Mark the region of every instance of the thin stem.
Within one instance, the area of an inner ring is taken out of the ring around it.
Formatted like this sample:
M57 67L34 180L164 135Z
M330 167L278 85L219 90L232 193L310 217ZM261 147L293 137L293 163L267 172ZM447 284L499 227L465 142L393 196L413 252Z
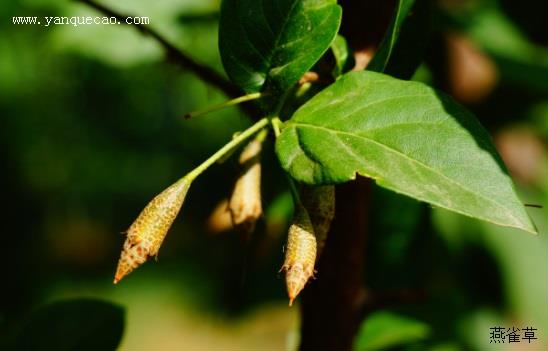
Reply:
M271 116L279 121L279 118L281 114L283 107L284 107L287 100L290 95L294 94L295 90L294 86L293 88L288 89L283 93L275 107L275 108Z
M282 122L278 116L277 116L270 118L270 122L274 131L276 139L277 138L278 138L281 133L281 129L280 127L282 123Z
M299 192L295 183L293 179L287 173L287 178L290 189L295 205L300 206L302 205Z
M193 181L195 179L208 168L229 153L247 139L268 125L269 119L265 117L260 120L250 127L235 137L201 164L185 176L184 178L189 181Z
M256 92L258 93L253 93L241 96L228 101L199 110L192 112L188 113L183 117L186 119L203 115L212 112L233 106L249 101L258 99L264 96L264 93Z
M257 133L254 139L262 144L268 135L269 130L267 128L263 128L260 132ZM236 150L234 149L229 152L225 154L222 158L217 161L220 164L224 163L225 161L231 157ZM233 136L234 139L242 133L238 133Z
M287 178L291 193L295 204L297 205L301 205L300 195L294 180L287 173ZM281 133L281 129L280 127L282 123L282 122L278 116L276 116L269 119L272 127L274 131L275 137L278 138Z

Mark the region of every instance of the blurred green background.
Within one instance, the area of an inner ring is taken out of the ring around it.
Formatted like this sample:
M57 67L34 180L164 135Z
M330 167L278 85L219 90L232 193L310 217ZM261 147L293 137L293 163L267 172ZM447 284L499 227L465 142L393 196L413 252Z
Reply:
M193 184L182 210L160 251L159 262L149 262L115 287L111 281L127 227L152 197L195 166L251 122L236 108L185 121L179 117L187 112L223 101L227 98L188 72L166 62L161 46L129 26L110 25L69 26L13 25L12 16L95 16L100 14L86 5L64 0L3 0L0 4L0 169L2 204L0 227L3 243L0 312L0 337L6 344L26 335L23 326L41 305L69 298L97 298L123 307L126 325L119 350L294 350L298 344L298 308L288 308L283 281L277 273L283 260L282 246L292 203L272 152L265 152L263 169L265 217L251 241L245 242L234 231L219 233L208 219L218 202L227 197L238 170L233 159L212 168ZM548 4L541 0L434 1L434 25L426 58L414 77L447 91L476 113L492 135L515 180L524 203L545 205L544 209L528 208L542 234L534 236L465 218L377 188L373 192L367 250L366 289L377 294L408 294L413 302L392 303L372 313L359 332L356 350L503 350L502 345L489 344L490 327L536 327L536 342L507 345L506 350L548 350L548 148ZM150 1L101 1L119 12L151 17L151 26L196 59L222 72L217 46L218 0L168 0Z

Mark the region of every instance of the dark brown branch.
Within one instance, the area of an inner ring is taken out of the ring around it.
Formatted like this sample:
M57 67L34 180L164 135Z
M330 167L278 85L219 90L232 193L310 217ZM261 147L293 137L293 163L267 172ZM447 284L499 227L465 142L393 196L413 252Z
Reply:
M336 199L336 214L330 230L323 254L317 265L317 279L307 286L302 295L302 302L301 351L351 351L355 334L363 317L364 304L367 296L364 287L363 277L364 273L364 259L367 230L367 216L369 200L370 180L359 177L356 181L337 186Z
M389 298L383 301L368 301L364 280L365 260L365 250L368 235L367 214L371 199L369 194L371 181L359 176L355 181L337 186L336 199L336 215L325 246L324 253L317 264L317 279L304 290L302 298L301 340L300 351L351 351L355 335L364 316L365 311L377 305L388 303ZM341 25L341 33L345 36L354 52L371 50L378 46L393 14L395 1L375 0L342 0L338 2L343 8L343 21Z
M142 24L128 24L133 26L143 34L151 37L157 41L164 49L169 60L177 64L183 68L191 71L204 81L218 88L229 97L237 97L242 94L241 90L224 78L218 73L209 67L197 62L184 52L177 48L149 26ZM75 0L86 4L110 17L114 17L122 23L126 23L126 18L135 16L126 15L118 13L106 7L91 0Z

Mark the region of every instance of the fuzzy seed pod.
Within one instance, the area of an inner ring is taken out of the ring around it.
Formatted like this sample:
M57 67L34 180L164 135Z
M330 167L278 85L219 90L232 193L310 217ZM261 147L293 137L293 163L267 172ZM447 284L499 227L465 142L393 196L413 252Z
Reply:
M318 259L323 250L331 224L335 214L335 187L330 185L324 186L309 186L303 185L301 188L300 194L303 205L307 210L317 238Z
M234 226L246 233L250 233L254 230L256 222L262 215L261 192L261 172L260 155L262 147L262 143L257 140L252 140L244 149L240 155L239 162L243 170L236 182L229 202L229 208Z
M189 181L183 178L166 189L149 202L129 228L127 232L127 236L118 264L114 280L115 284L132 271L143 263L150 257L157 256L160 247L168 231L176 217L181 207L187 192L190 185Z
M312 225L308 214L305 208L301 205L296 205L294 217L291 225L289 229L285 255L285 260L282 268L286 273L286 285L289 298L289 305L291 306L294 300L304 287L308 281L314 274L314 267L316 259L317 247L316 239Z

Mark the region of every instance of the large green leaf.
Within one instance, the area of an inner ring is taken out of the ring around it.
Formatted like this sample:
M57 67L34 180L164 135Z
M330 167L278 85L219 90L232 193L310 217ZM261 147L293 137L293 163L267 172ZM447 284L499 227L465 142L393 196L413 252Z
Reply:
M374 313L366 318L359 331L354 346L354 350L359 351L363 351L386 350L393 347L400 346L426 339L429 335L431 331L429 326L424 322L402 315L387 311L379 311Z
M322 55L329 47L336 35L340 24L341 9L334 0L224 0L222 4L219 33L219 47L224 67L231 80L247 92L270 90L277 92L283 92L297 81Z
M392 53L396 45L400 30L404 23L415 0L398 0L396 5L394 17L380 45L371 61L367 66L367 70L379 72L383 72L387 66Z
M57 302L43 307L31 315L24 325L14 346L14 350L34 350L77 351L116 350L121 339L124 326L124 312L122 308L103 301L88 299L76 299Z
M532 232L536 230L516 194L511 180L487 133L470 113L447 96L421 83L399 80L380 73L361 71L347 74L303 105L285 125L276 145L277 154L284 169L299 181L312 184L324 184L344 182L356 178L356 173L373 178L382 186L392 190L452 211L498 224L518 228Z

